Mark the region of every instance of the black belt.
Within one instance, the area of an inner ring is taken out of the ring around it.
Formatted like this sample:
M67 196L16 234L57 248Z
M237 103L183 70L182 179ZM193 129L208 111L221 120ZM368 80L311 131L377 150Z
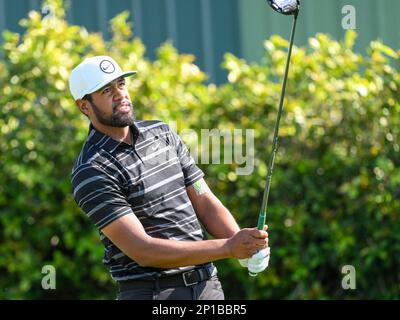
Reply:
M206 265L208 266L197 267L194 269L177 274L171 275L165 275L146 280L144 279L122 281L118 282L120 290L127 290L142 287L155 287L164 288L168 287L189 286L194 285L200 282L210 279L212 275L216 274L214 271L215 267L212 265Z

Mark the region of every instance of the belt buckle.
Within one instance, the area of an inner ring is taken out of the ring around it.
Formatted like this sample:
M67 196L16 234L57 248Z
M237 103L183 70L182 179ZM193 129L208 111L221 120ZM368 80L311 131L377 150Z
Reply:
M183 273L182 272L182 276L185 286L190 286L198 283L198 281L190 282L186 279L187 274L189 276L196 272L198 272L194 269Z

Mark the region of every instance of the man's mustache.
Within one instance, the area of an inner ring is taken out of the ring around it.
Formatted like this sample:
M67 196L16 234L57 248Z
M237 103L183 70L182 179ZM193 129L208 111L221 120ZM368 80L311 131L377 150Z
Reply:
M133 105L132 104L129 100L122 100L122 101L116 104L113 104L113 109L115 112L116 108L117 108L122 105L125 104L132 108Z

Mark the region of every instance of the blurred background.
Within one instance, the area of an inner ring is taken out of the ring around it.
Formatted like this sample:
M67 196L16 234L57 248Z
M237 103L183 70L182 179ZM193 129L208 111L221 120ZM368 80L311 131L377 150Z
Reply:
M212 189L243 227L255 227L264 186L292 19L276 14L261 0L88 0L78 1L0 0L0 106L0 299L115 299L115 285L101 261L103 252L98 233L75 203L71 195L70 171L87 134L88 122L77 110L68 89L69 72L85 57L97 54L111 55L125 68L139 70L138 76L128 82L138 119L157 119L175 123L178 134L188 128L200 134L201 129L254 130L254 170L248 175L237 175L238 163L198 164ZM280 133L280 144L272 183L267 220L272 254L269 268L255 279L233 259L216 262L227 299L400 299L400 206L399 87L400 23L396 15L400 8L400 2L393 0L351 0L347 1L303 0L298 22ZM49 267L56 272L54 289L42 286ZM190 147L201 142L188 136L183 138ZM220 159L224 159L224 143L222 139ZM241 147L246 150L244 136Z
M228 52L252 62L258 62L264 54L263 41L274 34L289 38L291 23L290 17L282 17L266 7L266 0L113 0L65 0L66 18L69 24L84 26L90 32L100 32L105 40L110 40L109 20L126 9L131 14L126 21L133 22L134 35L141 39L146 48L145 57L155 60L157 48L166 41L171 42L180 53L190 53L196 56L196 64L209 75L209 82L222 83L226 81L227 72L220 67L224 54ZM371 0L306 0L301 8L301 20L296 31L296 45L306 45L310 36L314 36L317 32L328 33L335 39L342 39L345 31L341 23L347 12L346 6L353 6L355 10L355 27L359 35L354 45L355 51L363 53L371 40L382 39L387 45L397 48L400 42L399 23L397 13L400 9L400 1L392 0L375 1ZM29 11L36 10L46 15L50 9L43 5L41 0L0 0L0 31L7 30L23 33L24 29L18 22L26 17Z

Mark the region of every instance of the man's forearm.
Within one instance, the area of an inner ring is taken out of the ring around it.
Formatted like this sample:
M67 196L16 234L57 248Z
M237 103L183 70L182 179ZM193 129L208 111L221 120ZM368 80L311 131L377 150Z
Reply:
M214 238L218 239L227 238L232 236L237 233L241 229L238 225L230 212L221 204L219 207L210 206L209 210L209 214L206 214L200 217L200 220L206 229Z
M103 234L129 257L141 266L147 267L170 268L189 266L206 263L217 260L227 258L247 258L266 246L266 234L256 229L245 229L235 232L235 223L230 227L225 229L225 234L232 233L236 235L232 236L227 236L222 239L195 241L181 241L157 238L153 238L147 234L137 217L133 214L127 214L114 221L102 229Z
M194 265L206 263L212 261L231 257L232 255L229 248L228 239L209 240L199 241L181 241L153 238L149 237L147 245L144 249L145 253L141 255L141 265L143 266L163 268L171 268Z
M240 228L232 215L227 208L223 205L221 201L212 194L208 194L202 204L201 208L198 209L197 214L199 219L208 232L216 239L228 238L232 236L238 232Z
M204 180L199 180L195 189L193 185L187 188L187 192L197 215L199 219L208 232L216 239L228 238L239 232L240 229L234 218L227 208L222 203L211 191Z

